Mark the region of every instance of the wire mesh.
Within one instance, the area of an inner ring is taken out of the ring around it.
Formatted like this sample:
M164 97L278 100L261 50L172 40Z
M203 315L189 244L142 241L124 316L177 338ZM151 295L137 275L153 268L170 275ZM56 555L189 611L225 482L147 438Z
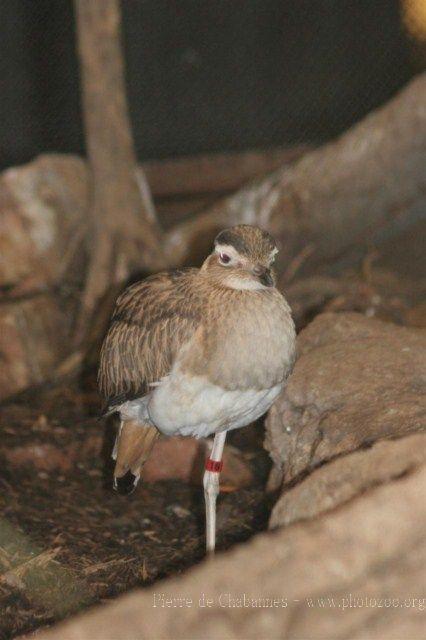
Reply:
M122 0L123 38L126 53L128 94L135 141L140 159L172 157L206 152L239 150L324 141L335 136L389 98L425 65L426 15L426 0L220 0L205 0L201 3L193 0ZM0 109L0 164L4 166L25 161L44 151L84 152L84 145L79 102L78 63L75 50L75 31L71 0L41 0L23 3L19 0L5 0L2 4L0 48L0 75L3 87Z

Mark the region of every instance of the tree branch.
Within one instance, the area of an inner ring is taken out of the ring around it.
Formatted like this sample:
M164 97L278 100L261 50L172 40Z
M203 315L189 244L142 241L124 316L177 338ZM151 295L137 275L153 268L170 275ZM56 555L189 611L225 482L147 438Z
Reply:
M315 247L303 265L304 273L308 272L324 260L332 260L360 244L367 246L372 239L379 239L424 213L426 205L426 121L426 73L415 79L387 104L374 112L335 141L308 153L292 164L284 166L265 178L256 181L197 216L174 227L166 236L167 255L172 255L176 265L195 261L210 246L213 236L223 227L241 223L258 224L268 229L281 240L282 250L279 255L282 270L308 245Z

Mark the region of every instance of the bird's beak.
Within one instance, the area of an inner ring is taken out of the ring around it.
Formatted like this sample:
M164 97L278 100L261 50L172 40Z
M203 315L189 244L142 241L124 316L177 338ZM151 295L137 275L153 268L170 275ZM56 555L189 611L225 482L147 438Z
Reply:
M275 285L271 270L269 268L262 265L257 265L253 268L252 272L259 280L263 285L269 287L273 287Z

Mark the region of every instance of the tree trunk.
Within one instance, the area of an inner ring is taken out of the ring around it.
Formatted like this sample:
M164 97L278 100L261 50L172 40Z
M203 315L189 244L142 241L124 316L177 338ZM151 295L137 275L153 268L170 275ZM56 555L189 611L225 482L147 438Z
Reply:
M85 288L77 331L78 340L82 339L96 304L110 284L126 278L133 271L148 267L153 270L160 268L166 263L161 247L161 233L156 220L147 185L143 179L138 182L136 176L136 161L126 101L123 58L120 46L120 17L119 0L75 0L78 40L78 51L80 60L83 110L88 158L91 172L92 188L89 212L89 253L90 257Z

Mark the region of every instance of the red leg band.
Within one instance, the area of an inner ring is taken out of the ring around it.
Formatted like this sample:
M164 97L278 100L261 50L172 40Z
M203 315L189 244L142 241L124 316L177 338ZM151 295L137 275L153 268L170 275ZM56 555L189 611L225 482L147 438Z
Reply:
M212 472L219 473L221 472L223 465L223 461L217 461L210 459L212 458L207 458L205 466L205 469Z

